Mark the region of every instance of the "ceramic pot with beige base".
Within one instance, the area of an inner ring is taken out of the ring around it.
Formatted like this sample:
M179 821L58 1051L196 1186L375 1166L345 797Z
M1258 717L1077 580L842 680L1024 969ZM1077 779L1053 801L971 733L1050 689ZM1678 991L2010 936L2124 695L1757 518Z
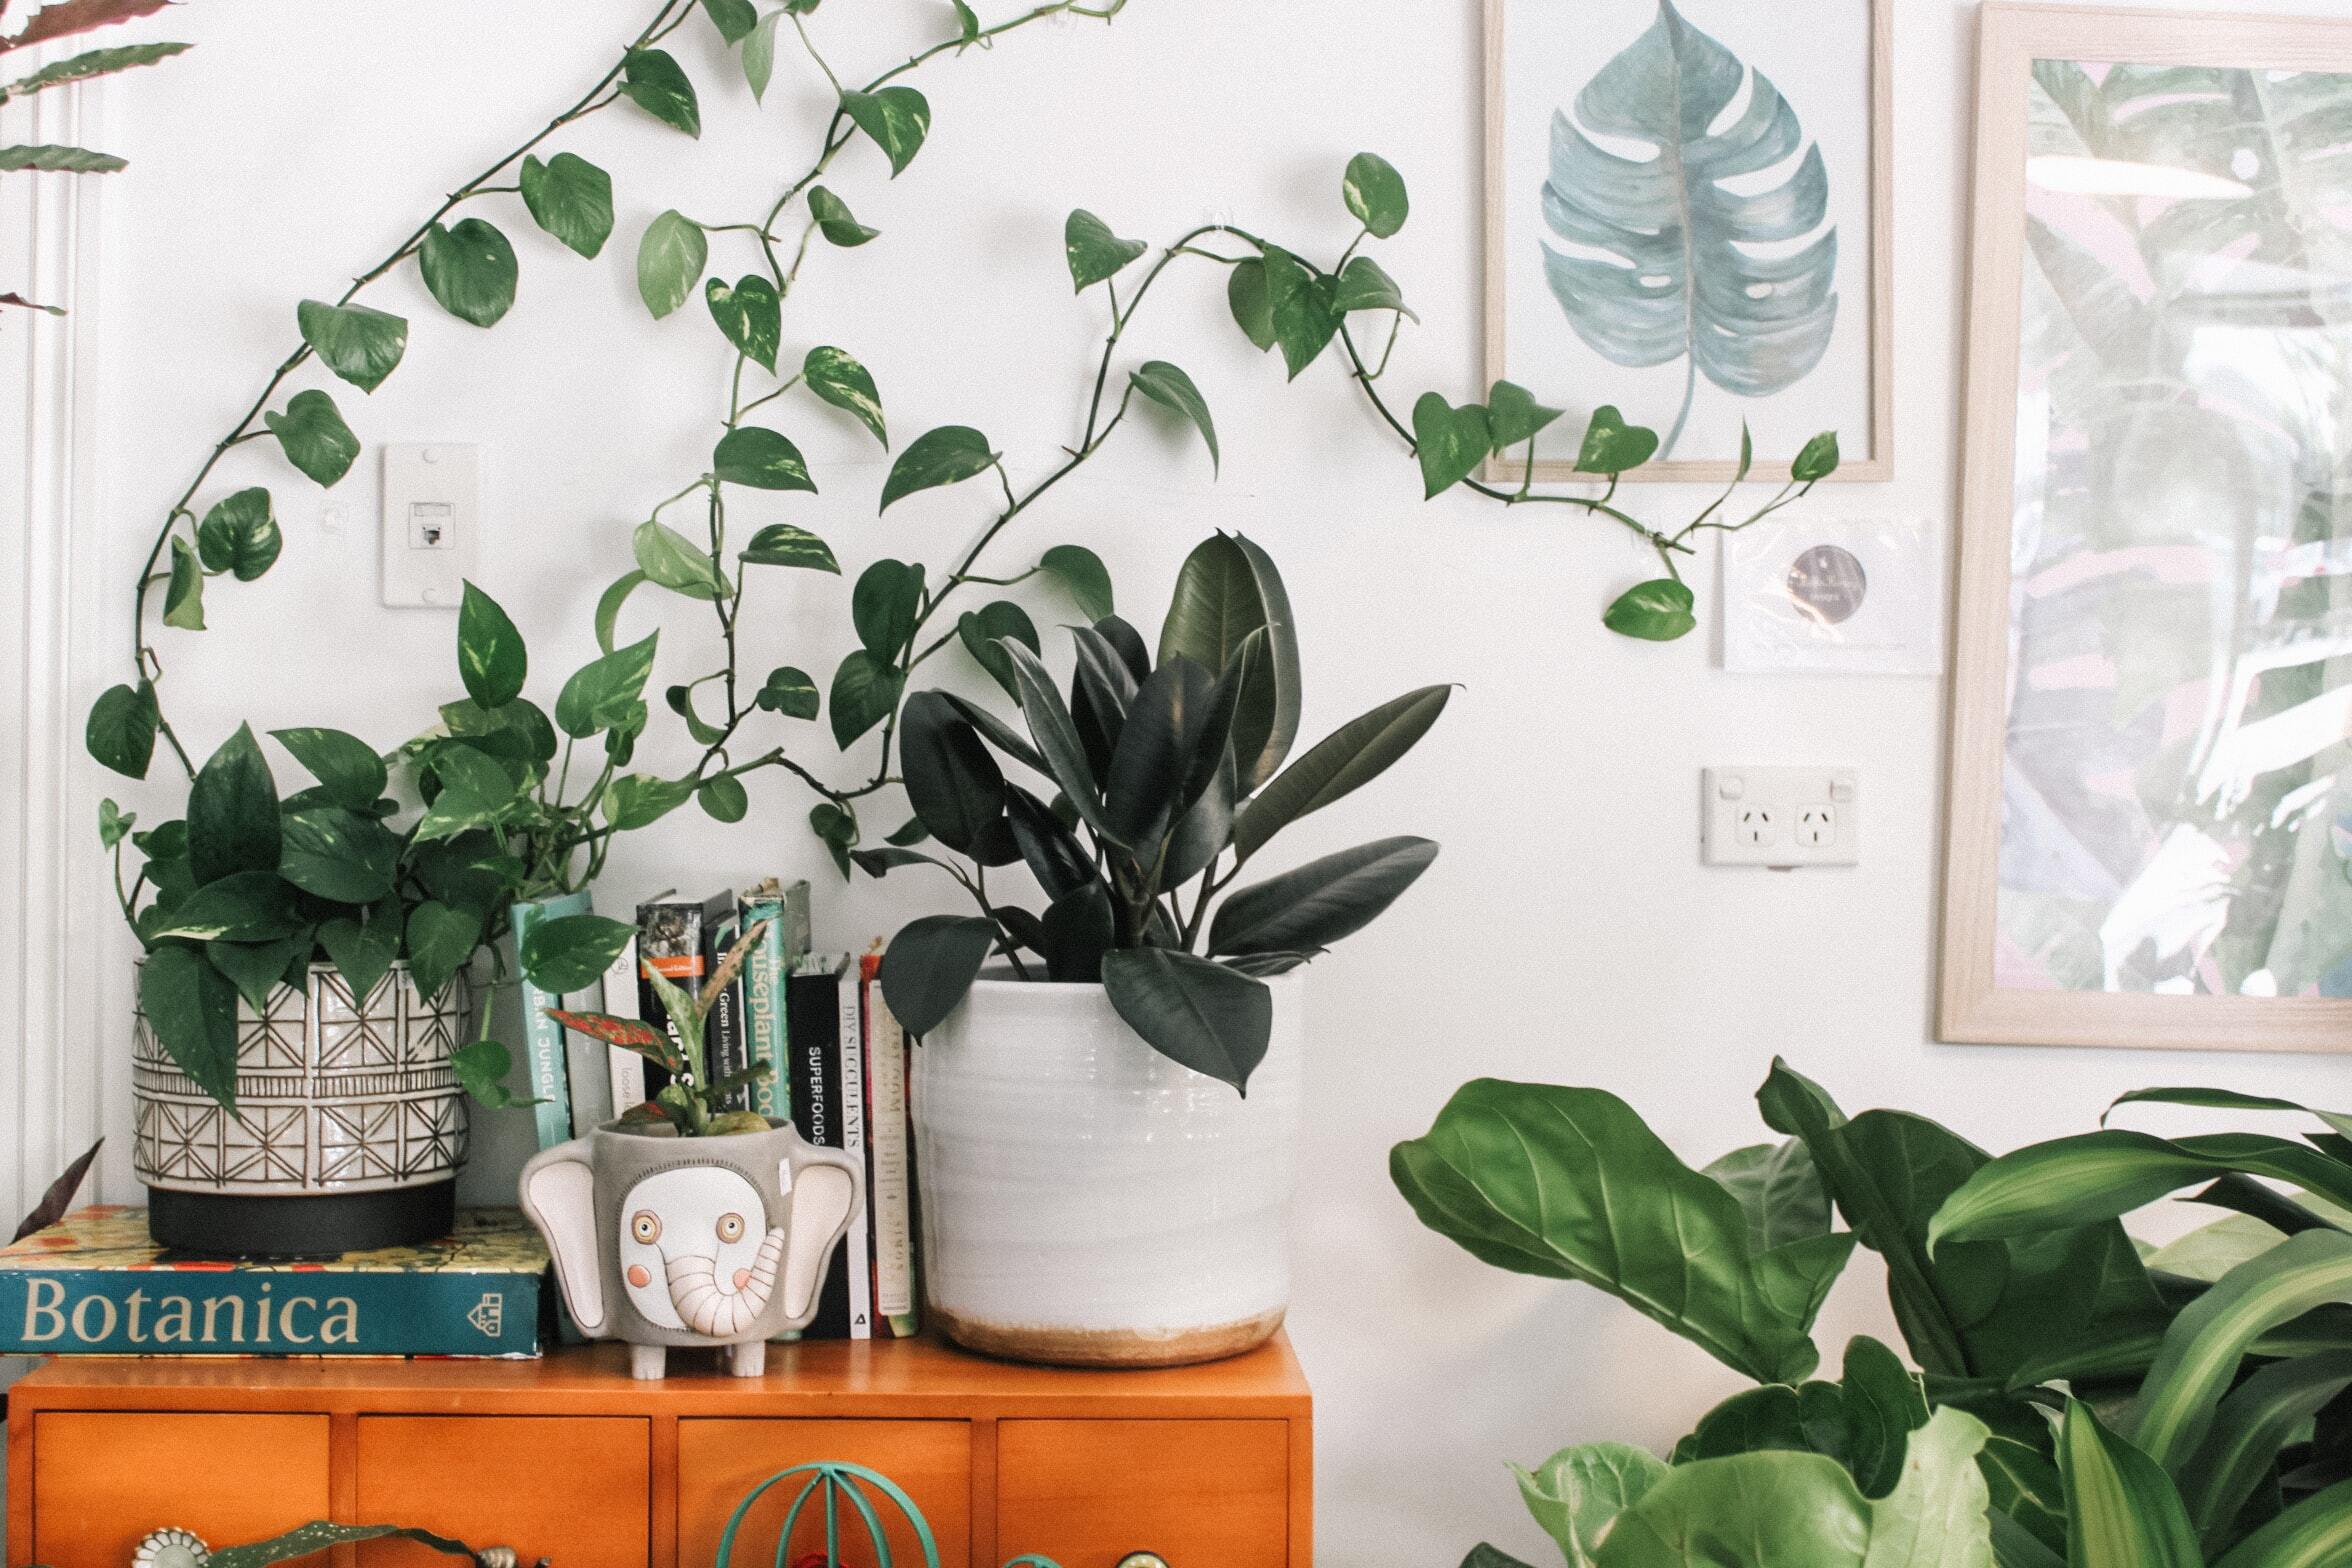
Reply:
M959 1008L915 1049L912 1086L927 1310L932 1320L964 1347L1005 1358L1075 1366L1150 1367L1206 1361L1254 1349L1282 1325L1290 1290L1288 1224L1303 1068L1301 976L1274 979L1270 1049L1243 1094L1159 1055L1120 1019L1101 986L982 978Z

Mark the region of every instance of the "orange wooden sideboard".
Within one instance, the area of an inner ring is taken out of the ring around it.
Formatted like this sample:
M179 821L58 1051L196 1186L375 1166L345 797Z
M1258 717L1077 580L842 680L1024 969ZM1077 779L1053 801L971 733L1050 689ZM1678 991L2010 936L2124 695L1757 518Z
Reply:
M993 1568L1019 1553L1042 1553L1068 1568L1111 1568L1130 1552L1155 1552L1173 1568L1311 1568L1311 1394L1286 1340L1200 1368L1131 1373L1057 1371L989 1362L931 1342L773 1346L764 1378L736 1380L674 1352L668 1381L632 1382L618 1345L565 1350L538 1362L57 1359L35 1370L8 1391L8 1565L125 1568L138 1539L160 1525L187 1527L217 1546L262 1538L311 1519L416 1525L567 1568L710 1568L728 1515L748 1489L773 1472L811 1460L849 1460L892 1476L928 1516L947 1568ZM789 1492L776 1488L748 1520L735 1560L743 1568L771 1563ZM423 1564L430 1554L406 1545L342 1550L350 1568ZM921 1568L912 1532L892 1528L893 1563ZM822 1548L821 1527L806 1518L790 1555ZM845 1564L872 1568L861 1534L851 1530Z

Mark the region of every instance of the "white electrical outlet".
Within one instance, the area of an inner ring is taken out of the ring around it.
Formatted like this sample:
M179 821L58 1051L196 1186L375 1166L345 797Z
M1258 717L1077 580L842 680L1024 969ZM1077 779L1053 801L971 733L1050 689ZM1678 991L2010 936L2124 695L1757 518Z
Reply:
M455 609L460 605L464 581L475 572L480 524L478 449L472 445L434 444L388 445L383 449L382 602L387 606Z
M1705 864L1791 869L1801 866L1850 866L1859 864L1859 776L1852 768L1739 768L1704 769L1702 850Z

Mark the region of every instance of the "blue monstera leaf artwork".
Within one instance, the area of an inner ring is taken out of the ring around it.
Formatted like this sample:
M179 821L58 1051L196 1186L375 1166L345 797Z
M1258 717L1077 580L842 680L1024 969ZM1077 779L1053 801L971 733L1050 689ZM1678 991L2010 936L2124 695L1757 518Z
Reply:
M1662 0L1654 25L1599 72L1552 122L1550 174L1541 194L1545 221L1564 246L1544 245L1547 284L1582 341L1613 364L1634 369L1686 363L1683 403L1660 455L1670 457L1690 420L1700 376L1738 397L1763 398L1782 392L1815 370L1829 346L1837 318L1837 228L1825 227L1830 181L1818 143L1782 178L1771 177L1806 145L1798 115L1770 80Z

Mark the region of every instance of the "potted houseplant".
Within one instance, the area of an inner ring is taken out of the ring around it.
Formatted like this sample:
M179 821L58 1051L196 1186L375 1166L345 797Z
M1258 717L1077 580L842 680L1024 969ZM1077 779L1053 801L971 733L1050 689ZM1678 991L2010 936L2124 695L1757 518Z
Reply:
M1695 1169L1683 1163L1624 1102L1600 1089L1480 1080L1460 1089L1426 1134L1392 1151L1391 1176L1423 1222L1489 1264L1607 1291L1755 1382L1703 1415L1665 1458L1622 1443L1583 1443L1516 1473L1524 1502L1573 1568L1633 1568L1689 1558L1668 1543L1691 1543L1707 1561L1921 1565L1925 1568L2271 1568L2342 1561L2352 1527L2352 1212L2352 1119L2274 1099L2203 1088L2149 1088L2116 1101L2311 1115L2324 1127L2301 1140L2243 1131L2168 1139L2111 1127L1991 1157L1928 1118L1878 1108L1847 1117L1823 1089L1776 1061L1756 1100L1780 1142L1757 1143ZM1857 1246L1879 1253L1907 1359L1867 1335L1851 1339L1833 1378L1818 1366L1814 1318ZM2193 1201L2235 1212L2160 1247L2134 1240L2120 1221L2157 1198L2197 1187ZM1483 1543L1464 1568L1525 1568Z
M1245 537L1217 535L1186 560L1156 652L1115 616L1076 630L1077 666L1066 698L1021 639L997 642L1001 677L1020 703L1026 737L976 705L937 690L909 697L901 719L901 766L915 814L939 851L891 846L856 852L868 872L937 866L966 887L980 913L920 917L896 934L880 967L884 996L904 1027L921 1038L913 1079L927 1298L944 1330L969 1347L1021 1359L1096 1365L1170 1365L1242 1352L1273 1334L1287 1307L1286 1217L1302 1066L1299 966L1375 918L1429 866L1438 848L1422 838L1389 838L1232 889L1276 832L1366 783L1411 748L1444 708L1448 688L1417 690L1357 719L1286 767L1299 717L1299 656L1286 593L1272 560ZM990 895L988 870L1019 863L1034 875L1048 902L1035 912Z
M765 920L756 922L728 952L698 997L690 997L647 965L643 973L663 1003L668 1029L613 1015L549 1010L556 1022L648 1057L670 1076L654 1099L589 1134L541 1152L526 1165L520 1183L522 1207L546 1237L571 1316L587 1335L627 1341L635 1378L661 1378L672 1347L724 1347L735 1376L760 1375L768 1339L810 1324L835 1249L861 1200L862 1158L805 1142L788 1122L723 1107L726 1095L773 1072L766 1061L733 1075L713 1077L704 1036L710 1009L766 933Z
M566 681L551 717L523 695L528 658L520 635L495 601L468 585L456 645L465 696L444 706L436 727L388 754L339 729L289 727L271 736L311 779L284 796L259 738L243 725L192 776L185 815L144 830L111 800L101 804L100 835L116 856L118 900L139 941L134 1088L137 1174L150 1191L150 1227L164 1244L225 1253L329 1253L412 1242L447 1232L468 1137L468 1097L493 1107L517 1102L505 1083L513 1060L468 992L468 966L508 935L515 902L578 889L596 874L612 834L650 822L676 803L661 783L621 772L644 722L654 639L600 656ZM578 914L540 923L514 963L549 992L580 990L600 975L632 931L626 923ZM573 768L582 743L601 753L600 766Z

